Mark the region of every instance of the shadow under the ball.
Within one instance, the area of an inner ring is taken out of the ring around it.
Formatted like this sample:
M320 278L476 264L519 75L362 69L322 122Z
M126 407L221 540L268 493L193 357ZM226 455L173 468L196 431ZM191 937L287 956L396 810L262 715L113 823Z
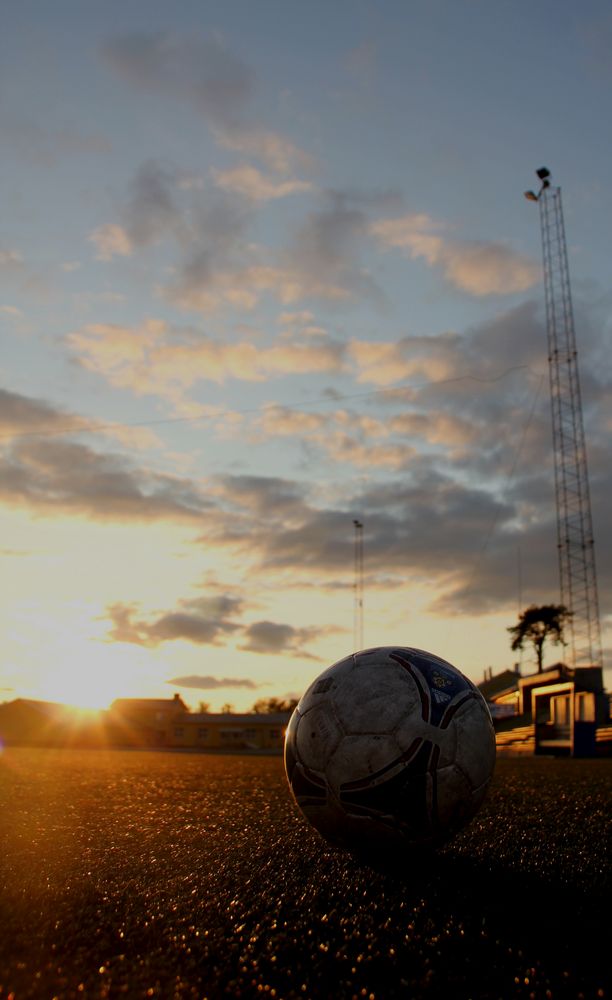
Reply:
M570 932L575 957L580 955L582 963L591 955L601 957L603 950L609 948L609 926L601 917L604 900L574 886L560 885L544 874L540 875L489 859L485 865L481 857L472 858L457 854L448 848L443 851L419 851L420 863L415 867L414 855L388 853L382 858L364 853L352 854L352 862L380 876L384 893L401 893L406 901L428 899L440 914L452 915L454 920L473 926L477 922L487 927L490 934L532 946L535 940L544 951L557 951Z

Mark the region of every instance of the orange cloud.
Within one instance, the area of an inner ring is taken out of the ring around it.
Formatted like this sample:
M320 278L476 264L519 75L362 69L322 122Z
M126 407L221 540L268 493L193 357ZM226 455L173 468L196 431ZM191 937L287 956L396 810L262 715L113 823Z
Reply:
M214 312L226 304L245 310L253 310L264 293L269 292L285 305L291 305L309 296L335 301L347 300L351 294L346 287L323 276L314 276L297 267L279 267L255 263L234 269L209 269L200 277L196 272L181 276L176 283L164 286L161 291L168 300L182 309L207 314Z
M406 337L396 342L352 341L347 352L357 368L357 381L383 386L411 377L421 379L426 382L444 379L456 374L455 335L450 334L437 337Z
M92 324L66 337L66 343L77 355L80 363L89 370L105 378L112 384L140 395L153 394L175 401L182 399L185 391L199 381L222 382L230 378L252 381L262 381L269 377L295 373L321 373L341 370L344 360L343 344L321 338L311 341L290 342L282 341L267 347L258 347L248 340L229 343L189 331L181 337L164 322L149 320L137 329L106 324Z
M413 259L422 258L431 266L441 266L446 279L457 288L476 296L503 295L526 291L540 280L540 267L530 259L500 242L456 241L441 235L442 225L424 213L377 221L371 224L370 232L384 247L401 249Z
M295 166L300 169L311 170L314 166L314 158L289 140L275 132L261 128L234 127L215 128L215 138L220 145L227 149L252 156L264 163L270 168L281 174L289 173Z
M215 185L223 190L240 195L255 202L262 202L286 197L292 194L309 191L313 188L310 182L298 180L275 180L264 174L254 166L245 164L225 171L213 169L212 173Z
M97 248L97 260L109 261L115 256L130 256L133 251L133 243L125 229L119 224L104 224L92 231L88 238Z

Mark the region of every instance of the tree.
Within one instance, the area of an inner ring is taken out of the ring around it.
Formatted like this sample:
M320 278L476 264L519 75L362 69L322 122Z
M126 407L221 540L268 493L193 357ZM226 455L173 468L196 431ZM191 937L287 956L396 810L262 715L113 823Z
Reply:
M543 654L543 649L545 641L550 638L553 644L563 643L565 626L572 614L565 605L557 605L551 604L541 606L531 605L520 614L517 624L507 629L513 637L511 645L512 650L523 649L525 641L530 642L534 647L537 656L538 672L542 672Z
M198 704L198 712L202 714L206 714L210 712L210 702L200 700Z
M233 704L229 703L224 703L220 710L222 714L231 714L234 712L234 708Z
M298 699L291 698L289 699L283 699L272 697L265 699L260 699L254 703L250 711L256 714L270 714L277 713L292 712L298 703Z

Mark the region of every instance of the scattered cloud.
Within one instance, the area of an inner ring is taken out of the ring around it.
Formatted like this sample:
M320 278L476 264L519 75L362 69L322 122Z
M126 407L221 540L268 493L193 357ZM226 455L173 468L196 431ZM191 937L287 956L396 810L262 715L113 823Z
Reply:
M327 462L343 459L366 474L334 492L314 492L311 481L226 475L215 495L232 513L206 541L234 551L261 576L282 586L350 587L353 555L352 519L358 515L364 522L368 588L402 586L407 580L422 585L431 596L431 610L439 614L480 613L516 605L516 551L521 547L524 581L530 581L524 599L537 602L550 599L550 587L556 576L556 534L549 404L547 397L546 337L541 309L533 302L525 302L459 335L451 333L428 338L401 338L396 344L348 343L347 358L361 379L385 389L365 399L358 409L314 411L270 405L244 431L271 439L292 435L308 449L308 468L319 467L325 479ZM581 374L591 402L584 415L588 423L590 477L602 606L612 592L612 532L608 531L607 502L612 485L603 434L608 406L608 369L591 343L598 343L594 323L583 339ZM403 376L412 381L405 389L383 387Z
M188 101L201 114L221 125L231 124L253 91L254 76L250 68L227 48L219 37L214 35L204 38L195 36L185 37L169 32L134 32L111 38L103 47L103 56L118 75L132 85L150 93Z
M166 683L174 686L200 690L215 690L225 688L241 688L254 690L264 686L257 684L249 678L219 678L207 675L189 675L187 676L181 676L170 679Z
M298 275L303 297L307 295L331 299L371 298L377 301L382 301L382 294L374 279L361 262L361 255L369 230L369 219L360 199L341 192L328 192L322 199L321 207L309 213L299 228L292 243L285 254L290 268Z
M254 310L264 293L268 293L284 304L291 305L307 298L314 298L331 302L347 302L357 290L358 275L353 275L352 290L327 278L296 266L280 267L259 263L227 270L211 269L209 255L205 252L199 257L193 258L181 270L179 281L164 287L163 292L167 299L184 310L210 315L226 305L246 311ZM364 287L369 287L369 281L364 277Z
M315 318L313 313L308 310L300 310L302 311L288 312L290 311L282 312L277 318L277 323L282 326L286 326L292 328L301 328L314 323Z
M254 423L257 429L265 438L276 437L292 437L309 438L326 428L329 421L325 414L314 412L303 411L275 404L271 404L263 409L261 414Z
M128 200L124 209L124 222L128 237L132 244L142 247L152 245L168 234L180 236L185 224L180 210L176 202L174 192L177 180L176 171L152 160L144 163L140 166L130 183Z
M372 470L377 468L395 470L406 469L409 464L418 454L415 448L405 443L367 444L355 433L338 431L321 438L318 442L331 461L345 463L361 469Z
M394 342L384 341L353 341L349 346L349 353L356 367L358 382L383 386L411 378L424 382L437 381L457 375L458 335L453 333L446 333L429 337L417 336L403 337Z
M187 102L210 123L217 143L227 149L253 157L278 173L285 174L296 168L310 170L313 166L313 159L290 140L269 129L246 122L244 117L248 102L255 90L255 74L247 64L229 49L218 35L184 37L171 32L135 32L110 39L103 47L103 55L107 62L122 79L143 91Z
M68 413L54 407L42 400L26 396L0 388L0 436L5 440L18 435L31 434L47 434L51 432L64 430L68 425L78 429L79 420Z
M181 601L177 610L165 613L151 621L137 617L138 609L136 605L117 603L110 605L107 610L113 625L108 637L113 641L131 643L148 647L155 647L165 642L183 640L200 645L220 645L228 636L240 627L223 615L223 611L214 615L214 608L208 606L199 599ZM239 611L242 602L234 601L225 610L225 615Z
M113 385L129 390L138 395L153 394L184 406L185 391L200 381L222 382L231 378L254 382L282 375L335 372L343 368L344 344L327 339L289 343L281 341L266 347L244 340L233 342L218 340L189 328L176 329L161 321L150 320L134 329L108 324L91 324L67 337L66 342L84 368L105 378Z
M187 243L194 237L191 232L192 224L177 202L176 192L181 190L181 175L176 169L153 160L142 163L129 182L127 195L120 211L120 221L100 225L91 232L88 238L97 248L97 259L107 261L116 256L132 256L136 250L152 246L167 238Z
M9 271L21 268L24 264L23 256L20 252L14 249L0 249L0 272L4 270Z
M308 628L295 628L289 625L266 621L261 621L249 625L244 631L244 641L238 648L244 651L270 655L286 654L304 659L320 660L320 658L311 654L304 648L306 644L313 641L322 635L328 634L329 629L312 627Z
M39 166L50 167L61 161L71 157L85 155L95 156L106 155L112 151L112 144L109 138L100 134L88 134L67 128L50 129L31 121L27 121L4 113L1 122L1 130L5 140L4 144L6 151L14 154Z
M217 142L224 148L253 157L270 169L282 175L291 173L295 169L309 172L316 167L314 158L287 138L275 132L261 128L234 125L230 128L215 131Z
M263 202L286 197L293 194L307 192L312 190L312 184L306 181L298 180L279 180L266 175L252 165L243 165L225 170L212 170L215 185L225 191L236 194L256 202Z
M303 484L274 476L233 475L218 478L216 485L216 495L220 496L232 512L232 519L234 510L246 512L262 523L271 521L275 524L302 519L308 509L305 503L305 489Z
M161 442L157 435L148 427L97 423L75 414L53 406L45 401L0 389L0 440L9 440L19 438L35 437L46 438L56 435L75 435L83 432L94 433L121 441L126 447L142 449L159 446Z
M137 520L141 522L162 519L197 523L211 504L190 480L158 473L136 466L122 455L98 452L82 444L46 437L17 439L0 459L0 501L12 506L25 506L42 513L61 516L77 514L100 521L114 520L119 521Z
M179 601L178 608L149 619L139 617L138 606L134 604L116 603L107 607L107 614L113 624L108 636L110 641L130 643L146 647L156 647L167 642L182 640L198 645L223 646L234 633L240 636L239 650L272 655L286 654L307 659L318 659L304 648L322 635L329 633L330 627L315 627L295 628L287 624L261 620L244 626L233 619L243 611L244 602L238 598L225 596L210 599L200 598ZM213 678L193 677L181 686L204 688L229 686L224 682ZM232 686L257 686L235 681ZM167 683L180 684L179 679Z
M109 261L115 256L131 256L134 248L133 243L125 229L117 224L105 224L94 229L88 238L96 247L98 260Z
M440 266L446 279L457 288L477 297L511 294L528 290L540 280L541 272L538 264L503 243L488 241L467 241L448 239L444 232L445 227L425 214L412 214L373 222L370 226L370 232L384 247L401 249L413 259L422 258L431 266Z

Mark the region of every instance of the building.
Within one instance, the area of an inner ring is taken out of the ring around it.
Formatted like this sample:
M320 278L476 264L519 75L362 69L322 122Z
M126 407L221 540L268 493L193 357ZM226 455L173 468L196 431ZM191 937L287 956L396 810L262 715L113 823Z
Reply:
M287 712L262 714L248 713L244 714L230 713L189 713L178 715L168 724L167 741L166 745L178 748L206 751L263 752L282 752L285 732L291 713Z
M188 713L188 707L177 693L171 699L123 698L114 700L107 714L106 724L108 739L112 745L142 747L160 747L173 745L169 740L175 719Z
M110 743L120 746L165 747L169 749L187 749L203 751L250 751L281 752L285 729L290 717L289 712L259 714L251 713L192 713L176 693L172 699L118 699L111 705L106 726Z
M10 702L0 704L0 742L5 745L23 745L45 747L96 747L104 744L106 738L102 719L99 713L92 711L80 711L62 704L31 699L17 698Z
M513 682L506 671L496 677L489 676L478 686L490 705L496 733L498 754L553 754L559 756L584 757L612 755L612 722L610 718L610 702L603 686L603 670L599 667L572 669L560 663L540 672L523 677L516 674Z
M116 699L107 712L82 712L61 704L20 699L0 705L0 742L5 745L22 745L48 747L103 747L206 751L210 752L281 753L291 712L263 713L192 713L177 693L170 699Z

